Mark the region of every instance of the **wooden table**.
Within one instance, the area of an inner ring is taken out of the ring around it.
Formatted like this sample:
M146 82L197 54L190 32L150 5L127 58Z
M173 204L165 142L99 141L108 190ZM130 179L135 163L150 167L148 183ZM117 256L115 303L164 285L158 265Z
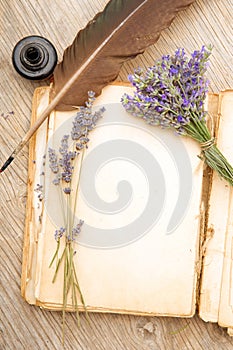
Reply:
M11 54L14 46L18 40L25 36L36 34L46 37L53 42L61 59L64 48L70 44L77 33L98 11L102 10L108 0L0 0L0 30L1 34L0 43L1 54L0 59L0 156L1 164L11 152L29 127L32 95L35 87L46 84L27 81L22 78L14 71L11 61ZM20 283L27 183L28 151L26 146L18 158L0 178L0 191L1 283L1 349L34 349L62 349L61 338L61 313L45 311L27 304L20 296ZM77 329L74 315L70 313L67 317L68 326L65 349L116 349L165 350L233 349L233 339L228 336L225 330L214 324L203 322L198 316L188 319L101 314L91 314L92 328L88 324L83 316L81 328ZM232 18L233 0L198 0L195 4L178 15L169 29L165 30L156 44L148 49L146 53L125 65L120 73L119 80L126 80L128 73L132 72L134 67L152 65L154 60L165 53L171 53L178 47L184 47L189 52L211 42L214 46L214 49L208 74L211 81L211 89L216 92L222 89L233 87L232 37L233 37ZM15 114L6 115L12 110Z

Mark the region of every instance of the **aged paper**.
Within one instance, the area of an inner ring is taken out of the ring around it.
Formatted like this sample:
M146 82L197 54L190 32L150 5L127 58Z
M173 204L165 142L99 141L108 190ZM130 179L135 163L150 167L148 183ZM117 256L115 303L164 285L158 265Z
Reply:
M221 211L227 213L227 220L226 224L222 229L222 234L225 236L224 262L221 289L221 294L219 312L218 322L221 326L228 327L232 327L233 325L233 272L232 273L233 265L233 188L226 184L225 185L228 190L228 200L224 204L224 211L222 206ZM232 135L233 125L233 91L226 91L223 95L220 94L221 102L221 108L220 112L222 117L219 132L219 147L223 149L225 155L231 164L233 164L233 139Z
M233 215L233 194L232 189L229 184L218 176L219 175L214 172L209 203L209 208L207 229L206 236L206 246L203 259L202 280L200 298L199 313L201 317L206 321L218 322L222 326L233 326L232 299L232 263ZM218 147L223 153L228 160L230 164L233 164L233 140L232 136L233 124L232 112L233 102L233 92L229 90L219 94L219 124L217 134L217 143Z
M198 157L200 150L196 142L177 135L172 131L162 130L148 126L142 121L127 114L121 106L120 99L124 91L132 91L130 87L108 86L96 101L96 106L104 104L106 109L103 119L91 133L89 147L85 150L77 176L80 180L78 184L78 198L75 214L85 221L77 246L76 263L79 281L87 307L90 311L118 312L140 314L148 314L191 317L195 312L196 302L196 284L198 276L200 211L203 173L202 162ZM62 308L62 273L59 274L55 283L51 283L55 267L49 268L49 264L56 248L54 237L54 230L61 225L61 215L58 208L58 201L51 183L52 179L46 163L44 181L45 199L37 245L36 272L33 278L35 286L35 300L28 298L29 302L53 309ZM61 135L65 133L72 113L56 112L50 116L48 131L48 145L56 145ZM90 192L85 186L93 171L94 190ZM180 220L170 220L175 209ZM96 159L102 161L93 168ZM32 218L31 226L37 224ZM117 206L122 198L122 207ZM108 159L101 158L104 153ZM92 196L95 189L97 196ZM28 275L27 281L33 277ZM97 150L103 150L99 155ZM93 203L88 203L89 198Z

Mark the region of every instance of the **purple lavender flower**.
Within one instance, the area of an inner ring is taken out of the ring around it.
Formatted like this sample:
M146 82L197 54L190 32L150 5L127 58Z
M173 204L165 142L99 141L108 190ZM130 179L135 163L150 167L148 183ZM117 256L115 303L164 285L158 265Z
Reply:
M68 241L74 241L76 240L78 235L80 234L82 227L84 223L84 221L83 220L79 220L79 222L72 230L72 234L67 237Z
M136 89L133 96L125 94L122 98L122 103L126 110L135 116L142 118L150 124L155 125L159 125L165 128L174 127L179 134L186 134L185 126L190 122L190 116L193 113L198 114L199 120L204 120L206 115L203 102L206 96L208 89L209 81L203 76L208 66L208 61L211 51L211 47L207 48L203 46L200 51L195 50L189 59L183 48L178 49L173 56L168 55L163 56L161 60L157 61L153 67L149 67L144 73L142 69L138 69L133 75L130 75L129 79Z
M89 141L88 134L95 126L97 122L104 112L106 108L102 108L94 113L92 112L92 108L95 97L95 93L92 91L88 91L88 100L86 103L86 107L82 106L77 114L74 119L73 123L73 127L71 131L71 139L76 142L76 149L79 151L86 147ZM72 174L74 169L73 162L77 157L79 153L75 151L69 151L70 146L69 143L70 135L64 135L61 141L59 149L59 156L53 148L49 148L48 152L49 158L49 165L51 170L56 176L52 181L54 185L59 185L62 180L66 185L70 183L72 178ZM69 186L66 186L63 190L65 194L70 194L71 190Z
M39 193L43 191L43 186L41 184L37 184L35 189L34 190L35 192L39 192Z
M144 74L142 70L138 70L135 74L130 76L130 80L135 89L133 96L124 94L122 98L122 103L126 110L134 116L144 119L147 124L154 125L158 125L164 128L175 128L176 132L181 135L187 135L199 142L202 150L201 158L203 158L208 165L233 186L233 168L222 154L215 144L215 140L208 128L206 124L206 119L207 113L204 109L204 101L208 91L209 81L205 78L205 73L209 65L208 60L212 50L211 46L208 47L202 46L201 50L196 50L192 53L190 58L186 55L184 49L178 49L173 56L162 56L162 59L156 62L154 66L147 69Z
M62 238L66 230L64 227L60 227L57 231L56 229L55 232L54 237L57 242Z
M10 111L6 113L1 113L1 115L0 116L4 118L6 120L11 116L13 116L15 114L14 111Z
M59 159L59 163L61 170L61 177L64 182L69 183L71 182L72 174L74 168L72 164L72 160L75 158L76 154L77 153L69 151L69 144L68 146L69 135L64 135L61 141L61 145L59 149L60 155L61 153L61 158Z
M58 174L59 169L58 164L58 160L55 150L51 148L48 149L49 159L49 165L52 172L56 174L57 172Z
M60 178L61 180L60 176L56 176L53 180L52 183L55 185L59 185L60 183Z
M39 201L42 201L44 196L43 195L43 185L39 184L37 184L35 189L33 190L38 193L38 197Z
M71 188L69 187L65 187L63 190L65 194L70 194L71 192Z
M97 122L102 116L106 108L102 108L94 113L93 114L92 109L93 103L95 99L95 94L93 91L89 91L88 94L88 100L86 103L86 107L80 107L80 109L74 119L73 123L73 127L71 132L71 136L72 140L77 141L76 146L76 150L81 150L85 147L89 140L87 137L88 133L95 127Z

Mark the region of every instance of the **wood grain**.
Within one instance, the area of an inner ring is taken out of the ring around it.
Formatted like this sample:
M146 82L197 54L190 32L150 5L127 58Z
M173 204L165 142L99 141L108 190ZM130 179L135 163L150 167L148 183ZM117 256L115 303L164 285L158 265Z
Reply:
M44 36L51 40L57 49L60 58L65 47L72 42L78 30L107 4L107 0L34 0L0 0L0 47L1 51L0 62L0 161L4 162L29 127L32 96L35 87L46 84L27 81L17 75L11 63L11 54L16 42L25 36L35 34ZM13 164L0 178L0 210L1 294L1 333L0 348L5 350L18 349L63 349L61 342L61 313L45 311L28 305L20 296L20 283L27 181L28 157L28 148L25 147ZM65 349L124 349L157 350L222 349L229 350L233 348L233 339L228 336L225 330L214 324L205 324L198 316L188 319L118 315L91 314L91 327L81 315L81 329L77 328L74 314L68 314ZM232 20L233 0L199 0L179 15L168 30L164 31L156 45L149 48L145 54L124 65L118 79L125 80L134 67L152 65L154 60L165 53L169 53L182 45L189 52L203 44L213 43L214 47L209 74L212 91L217 92L222 89L233 87L233 72L232 39L233 35ZM14 110L14 115L6 116L7 112Z

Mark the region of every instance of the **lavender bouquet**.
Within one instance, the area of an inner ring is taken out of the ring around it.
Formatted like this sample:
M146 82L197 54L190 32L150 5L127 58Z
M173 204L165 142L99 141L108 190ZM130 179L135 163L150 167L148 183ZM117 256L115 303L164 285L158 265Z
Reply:
M88 92L89 97L85 107L81 107L75 117L73 122L73 126L70 135L64 135L61 141L60 147L58 151L49 147L48 151L49 165L51 170L54 175L53 182L59 192L60 204L62 209L63 219L63 226L55 229L54 237L57 243L57 247L50 263L50 267L55 264L55 272L52 283L54 283L61 268L64 276L63 285L63 342L64 340L64 333L65 311L67 307L68 296L71 295L72 305L77 314L78 325L79 322L78 297L86 310L84 299L80 288L73 257L77 253L76 248L77 238L80 233L83 223L82 219L77 222L75 215L75 209L77 193L78 191L77 186L73 186L72 182L74 173L75 165L79 158L83 156L82 150L87 147L88 141L88 134L95 126L97 122L104 112L104 107L93 114L92 107L94 99L94 92ZM69 146L69 139L74 142ZM74 207L71 209L72 203L74 203ZM75 200L71 201L73 195Z
M208 60L211 53L212 47L206 47L204 45L200 51L194 51L189 59L185 53L184 49L178 49L173 56L167 55L162 57L162 59L157 61L154 66L150 67L144 72L140 68L135 70L134 74L129 76L129 80L136 89L133 96L124 93L122 99L122 103L126 110L134 116L142 118L150 125L158 125L164 128L174 128L179 135L187 135L199 142L202 150L200 157L205 161L207 165L218 172L220 176L233 185L233 169L226 159L215 144L215 140L208 128L206 122L209 113L204 110L204 102L208 91L209 81L206 79L205 74L209 64Z

